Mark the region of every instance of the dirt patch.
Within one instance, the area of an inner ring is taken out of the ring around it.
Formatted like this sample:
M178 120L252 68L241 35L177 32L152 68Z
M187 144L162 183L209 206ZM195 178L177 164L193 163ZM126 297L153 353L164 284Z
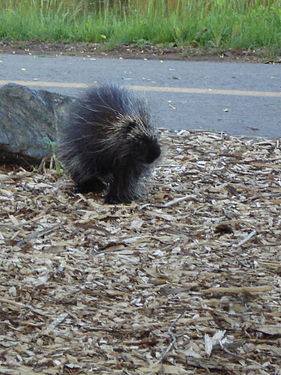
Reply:
M101 196L74 194L72 183L51 169L44 173L2 169L0 173L0 248L1 356L0 373L13 375L24 374L159 374L204 374L209 373L230 375L253 374L279 374L281 353L280 347L281 333L280 298L281 271L280 266L281 227L280 216L280 183L281 151L280 140L250 139L200 131L181 131L174 134L163 130L162 137L164 156L156 170L155 181L146 199L129 205L105 206Z
M146 45L142 46L132 45L121 45L109 51L105 44L91 43L71 43L49 42L27 41L0 41L0 53L17 54L42 55L59 55L74 56L97 57L106 57L130 59L166 59L175 60L198 61L229 62L280 63L281 57L269 58L267 51L262 49L258 50L227 49L223 50L216 48L179 47L175 46L165 47L154 45Z

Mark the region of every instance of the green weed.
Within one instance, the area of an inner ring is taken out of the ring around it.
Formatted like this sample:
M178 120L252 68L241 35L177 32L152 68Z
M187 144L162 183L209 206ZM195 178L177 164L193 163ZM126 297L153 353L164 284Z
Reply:
M64 173L63 167L62 166L56 154L57 148L57 143L53 141L52 141L47 137L42 140L44 141L46 145L45 149L48 151L50 151L49 164L49 169L55 170L55 172L59 175L63 175ZM42 169L45 165L45 158L44 158L41 163L39 167L39 169Z
M110 48L122 43L130 44L134 43L138 45L153 43L190 45L202 47L252 48L267 47L275 50L281 47L281 0L151 0L107 0L99 1L59 0L7 0L0 3L0 38L12 40L32 40L72 42L76 41L97 42L107 43Z

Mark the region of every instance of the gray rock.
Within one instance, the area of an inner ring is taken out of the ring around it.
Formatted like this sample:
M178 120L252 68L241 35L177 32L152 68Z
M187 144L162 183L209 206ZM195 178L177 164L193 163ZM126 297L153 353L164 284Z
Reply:
M52 149L51 144L56 141L56 134L59 127L67 125L67 115L70 104L77 99L44 90L33 90L21 85L9 84L0 88L0 164L9 164L14 163L27 167L38 164L44 157L52 153Z

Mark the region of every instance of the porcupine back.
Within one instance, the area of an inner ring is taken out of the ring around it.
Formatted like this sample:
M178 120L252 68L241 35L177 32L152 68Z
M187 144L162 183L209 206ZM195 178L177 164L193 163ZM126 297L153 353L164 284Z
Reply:
M90 192L100 192L109 184L107 196L104 200L108 203L128 202L141 196L139 180L151 169L151 164L160 156L160 148L154 129L150 123L150 118L145 102L124 88L113 85L105 85L95 88L90 88L86 93L70 110L70 123L60 134L58 155L64 167L69 173L75 182L78 190L83 193Z

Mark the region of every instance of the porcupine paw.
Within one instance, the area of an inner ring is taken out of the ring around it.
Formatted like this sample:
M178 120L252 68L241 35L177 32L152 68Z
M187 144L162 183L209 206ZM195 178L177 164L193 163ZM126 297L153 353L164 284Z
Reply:
M91 192L96 193L100 193L104 190L105 190L107 185L97 178L93 178L93 179L85 181L85 182L78 184L77 184L75 192L78 193L87 193Z
M109 194L107 195L106 196L104 202L106 204L119 204L123 203L128 204L132 201L125 199L121 199L114 195Z

